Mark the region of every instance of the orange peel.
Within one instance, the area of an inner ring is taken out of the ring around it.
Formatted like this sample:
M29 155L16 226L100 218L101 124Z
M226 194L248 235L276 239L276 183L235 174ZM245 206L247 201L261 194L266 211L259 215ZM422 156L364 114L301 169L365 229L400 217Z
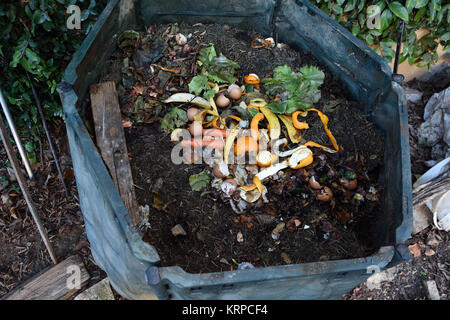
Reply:
M251 130L251 134L254 139L259 140L260 138L258 127L259 122L264 119L264 114L260 112L254 116L251 122L251 127L250 125Z
M255 88L259 89L260 80L259 76L253 73L250 74L244 77L244 83L247 84L253 85Z
M329 120L327 116L320 111L314 108L311 108L307 111L311 110L317 112L324 126L324 129L328 136L333 146L336 151L339 151L339 147L336 140L328 128L328 122Z
M298 119L298 116L303 112L299 111L297 111L292 114L292 120L293 126L297 129L301 130L308 129L309 127L308 123L304 122L300 122Z
M294 152L288 160L288 166L292 169L299 169L305 167L309 165L313 162L313 154L311 150L305 146L302 146L302 148L300 148Z
M247 136L243 136L243 137L238 138L234 149L235 155L239 156L243 154L245 154L245 152L251 152L258 151L258 144L257 140L251 137Z

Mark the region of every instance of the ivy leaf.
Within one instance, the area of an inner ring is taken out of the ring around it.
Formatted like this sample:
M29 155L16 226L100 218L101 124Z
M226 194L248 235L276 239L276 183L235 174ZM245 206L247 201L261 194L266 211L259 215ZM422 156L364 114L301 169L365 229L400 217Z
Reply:
M400 2L396 1L392 2L388 2L390 3L388 4L391 11L397 16L403 20L407 22L409 20L409 16L408 11Z
M189 178L189 183L193 191L200 191L206 187L209 183L210 182L210 178L208 172L204 170L198 174L191 175Z

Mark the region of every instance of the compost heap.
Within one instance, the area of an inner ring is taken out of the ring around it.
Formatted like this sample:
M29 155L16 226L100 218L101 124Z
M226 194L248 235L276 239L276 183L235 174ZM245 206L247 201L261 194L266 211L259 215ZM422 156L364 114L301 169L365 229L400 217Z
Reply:
M365 117L355 104L348 101L339 82L310 55L297 52L284 44L278 44L271 38L264 39L259 34L221 25L170 25L149 26L144 32L127 31L119 37L119 47L101 80L116 80L120 100L137 197L142 209L144 240L155 246L161 258L161 266L181 266L185 271L199 273L275 265L361 257L373 252L370 242L370 225L380 211L381 191L378 180L383 158L383 137Z

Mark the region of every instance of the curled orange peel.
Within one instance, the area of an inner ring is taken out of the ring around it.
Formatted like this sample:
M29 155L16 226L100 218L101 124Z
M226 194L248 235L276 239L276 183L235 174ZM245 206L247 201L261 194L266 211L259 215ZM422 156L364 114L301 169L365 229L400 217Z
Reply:
M254 139L259 140L260 138L258 127L259 122L264 119L264 114L260 112L254 116L251 122L251 127L250 125L251 130L251 134Z
M303 112L299 111L297 111L292 114L292 120L293 126L297 129L301 130L308 129L309 127L308 123L304 122L300 122L298 119L298 116Z
M339 147L336 140L328 128L328 122L329 120L327 116L320 111L314 108L312 108L307 111L311 110L317 112L324 126L324 129L328 136L333 146L336 151L339 151Z

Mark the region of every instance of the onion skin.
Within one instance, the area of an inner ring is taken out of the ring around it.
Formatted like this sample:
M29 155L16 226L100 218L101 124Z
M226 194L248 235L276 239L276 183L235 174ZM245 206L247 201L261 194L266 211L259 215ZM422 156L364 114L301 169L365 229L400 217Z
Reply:
M231 99L236 100L240 99L242 95L242 91L240 87L234 87L229 90L229 95Z
M341 179L340 182L343 187L348 190L355 190L357 187L358 186L357 181L356 179L350 180L345 179Z
M316 181L316 180L314 176L311 176L308 183L310 188L317 190L319 190L321 187L320 183Z
M215 102L217 106L218 107L223 108L227 107L230 103L230 100L222 94L217 97Z
M187 110L187 114L188 120L192 121L194 120L194 116L199 113L200 110L196 108L190 108Z
M326 187L322 187L324 188L320 190L316 197L317 197L317 199L324 202L328 202L332 200L333 198L333 194L332 190L328 187L324 186Z
M197 136L201 136L203 132L203 128L202 123L198 121L195 121L190 124L188 129L192 136L197 137Z

